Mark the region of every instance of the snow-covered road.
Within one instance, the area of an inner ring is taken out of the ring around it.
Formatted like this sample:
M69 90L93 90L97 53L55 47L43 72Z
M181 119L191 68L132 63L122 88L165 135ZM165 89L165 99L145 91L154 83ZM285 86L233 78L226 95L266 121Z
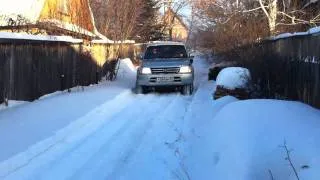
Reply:
M197 116L199 108L190 106L203 106L207 102L211 102L213 83L206 82L207 72L205 61L199 58L195 60L196 72L196 93L192 96L183 96L179 93L152 93L145 95L136 95L131 92L132 83L133 79L124 76L125 72L120 72L118 83L104 83L97 86L88 88L83 91L79 90L70 94L66 93L60 93L47 97L35 102L21 105L1 112L0 121L3 125L0 128L0 136L7 136L8 138L1 138L0 143L1 147L0 164L0 178L9 179L133 179L181 179L188 179L188 174L182 162L183 158L180 145L183 140L182 129L186 118L202 118ZM13 136L8 137L9 130Z
M293 172L284 159L282 149L278 147L286 140L290 147L294 147L293 158L297 166L299 175L307 179L319 179L320 151L319 135L320 125L320 111L303 104L295 102L264 100L239 101L232 97L226 97L213 101L212 96L215 83L207 80L207 65L204 59L197 57L194 62L196 78L195 82L196 92L191 96L184 96L177 92L151 93L144 95L135 95L131 90L135 82L135 69L129 60L122 61L117 82L104 82L98 85L83 88L73 88L71 93L65 92L59 92L43 97L33 103L24 103L14 107L0 110L0 179L17 180L32 179L57 180L70 179L83 180L94 179L127 180L131 179L144 180L166 180L170 179L185 180L204 179L232 180L236 179L243 180L270 180L270 172L274 172L275 179L295 179ZM299 169L300 165L309 169Z

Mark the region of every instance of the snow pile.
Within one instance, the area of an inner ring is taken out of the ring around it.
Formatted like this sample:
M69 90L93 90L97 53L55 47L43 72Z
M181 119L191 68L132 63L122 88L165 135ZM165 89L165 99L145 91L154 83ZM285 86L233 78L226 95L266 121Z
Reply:
M118 64L118 68L117 79L118 83L122 83L124 85L129 85L130 87L134 87L135 85L136 77L137 73L137 69L136 68L133 64L131 60L132 59L127 58L125 59L121 59Z
M48 41L57 41L66 42L77 43L81 43L84 41L80 39L75 39L70 36L61 36L43 35L33 35L25 33L16 33L4 32L0 32L0 39L16 39L31 40Z
M249 70L245 68L237 67L228 67L230 68L225 68L218 74L216 82L217 85L222 86L225 88L229 89L242 88L246 88L248 81L251 78Z
M301 179L309 180L320 178L320 145L319 141L320 135L320 111L310 107L301 103L270 100L250 100L231 103L223 108L212 121L208 123L207 135L202 142L206 152L197 152L206 154L204 158L208 164L202 164L202 167L211 168L211 179L225 179L252 180L256 179L263 180L270 180L270 170L275 179L279 179L296 180L294 172L287 159L286 151L284 147L284 142L290 151L290 157Z
M134 77L136 76L136 72L137 70L136 68L133 64L131 60L132 59L126 58L125 59L121 59L119 62L119 66L118 75L129 76L134 76Z

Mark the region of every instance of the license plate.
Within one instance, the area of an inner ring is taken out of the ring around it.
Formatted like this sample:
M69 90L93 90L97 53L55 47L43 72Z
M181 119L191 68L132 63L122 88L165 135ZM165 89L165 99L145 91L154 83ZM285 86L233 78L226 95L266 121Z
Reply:
M160 82L164 82L173 81L173 77L157 77L157 81Z

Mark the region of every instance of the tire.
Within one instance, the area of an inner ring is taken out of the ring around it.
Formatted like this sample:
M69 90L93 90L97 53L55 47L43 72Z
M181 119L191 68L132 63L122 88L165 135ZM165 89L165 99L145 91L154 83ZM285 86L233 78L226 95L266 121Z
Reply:
M137 85L135 88L136 95L137 94L144 94L145 92L145 90L143 86Z
M187 96L192 95L193 91L193 85L186 85L182 87L182 94L185 95L189 95Z

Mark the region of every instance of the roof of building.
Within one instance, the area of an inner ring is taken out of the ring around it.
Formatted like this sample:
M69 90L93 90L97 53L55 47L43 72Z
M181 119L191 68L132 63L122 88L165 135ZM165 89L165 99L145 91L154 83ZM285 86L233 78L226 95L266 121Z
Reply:
M94 17L88 0L88 5L90 14L90 18L92 22L94 27L93 31L88 30L76 24L66 23L68 22L63 22L57 19L46 19L39 21L42 11L47 0L9 0L11 1L5 0L0 0L0 26L8 26L11 19L15 21L20 21L16 24L10 26L26 25L31 25L39 23L51 23L49 24L65 30L81 34L92 37L97 37L101 39L107 40L109 39L100 33L99 33L95 25Z
M0 0L1 5L0 8L0 16L3 18L0 18L0 26L8 25L6 20L10 18L17 18L17 16L20 16L27 19L29 23L36 23L36 22L39 18L45 2L45 0L22 0L24 1L18 0L9 0L11 1L5 0Z
M187 29L189 29L187 25L185 23L181 17L182 16L180 16L176 13L174 12L172 8L168 8L168 9L164 17L165 17L167 13L170 13L174 15L175 17L182 25L184 27Z

